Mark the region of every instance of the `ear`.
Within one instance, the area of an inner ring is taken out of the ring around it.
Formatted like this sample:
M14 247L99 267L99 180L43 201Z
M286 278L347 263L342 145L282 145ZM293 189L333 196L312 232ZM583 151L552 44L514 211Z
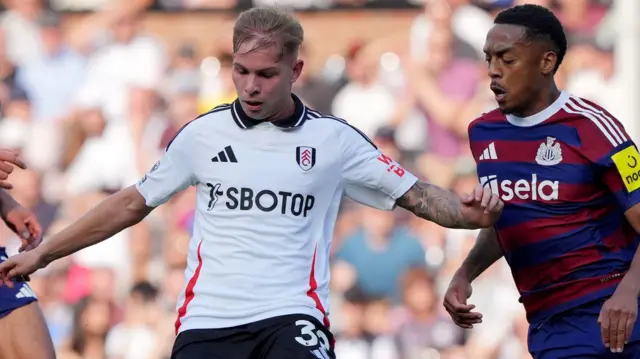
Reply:
M540 69L542 74L546 76L553 75L553 72L555 67L558 60L556 53L551 51L546 51L548 52L543 53L542 58L540 64Z
M300 76L302 72L304 65L304 61L300 59L297 59L293 67L293 69L291 79L291 84L295 83Z

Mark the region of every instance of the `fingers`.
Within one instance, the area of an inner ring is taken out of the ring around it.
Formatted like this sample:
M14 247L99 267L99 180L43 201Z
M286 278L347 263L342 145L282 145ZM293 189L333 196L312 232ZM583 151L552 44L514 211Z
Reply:
M451 317L455 324L462 328L469 329L473 327L473 324L477 324L482 322L482 314L475 312L471 312L475 307L474 305L466 304L461 303L455 296L446 296L443 304L445 308Z
M473 203L474 199L474 195L473 193L471 194L465 194L461 196L461 202L466 205L469 205Z
M16 166L17 166L22 169L27 169L26 165L22 160L19 155L17 151L9 150L3 149L5 150L0 150L0 161L3 162L7 162Z
M610 321L608 311L604 310L602 310L598 319L598 322L601 329L601 334L603 343L605 347L609 348L610 346Z
M15 166L16 166L22 169L26 169L26 165L19 156L18 152L10 150L2 149L0 152L0 188L7 189L12 189L13 187L7 180L9 176L13 171Z
M500 199L498 195L494 194L491 194L486 207L485 208L485 213L488 214L492 212L499 213L502 211L504 204Z
M10 173L11 174L13 172L14 168L13 166L5 162L0 162L0 179L4 180L8 179Z
M474 202L476 202L480 203L483 199L485 197L484 193L485 189L481 184L477 184L473 191L469 194L462 197L462 203L466 204L470 204Z
M467 313L474 309L476 305L461 303L457 298L445 297L444 305L447 310L449 310L453 312L462 313Z
M31 250L37 247L42 241L42 229L39 223L36 218L29 217L26 221L26 228L25 232L27 236L27 239L23 239L19 252L27 250ZM21 235L23 238L25 236Z
M474 189L473 194L474 200L477 202L481 202L482 200L484 191L484 187L480 184L478 184Z
M13 185L7 181L3 180L0 180L0 188L4 189L9 190L13 188Z
M626 325L626 320L620 320L623 319L620 315L615 313L609 316L610 320L609 325L609 343L610 343L609 347L612 352L616 352L621 351L621 344L623 344L618 341L621 331L624 336L624 329L620 330ZM621 324L620 322L624 322Z
M624 340L624 344L627 344L631 339L631 338L637 317L629 317L626 322L625 331L626 334Z
M615 331L615 335L611 341L612 343L611 347L611 352L622 353L626 339L626 329L628 318L627 316L622 316L618 321Z
M42 243L43 239L42 237L37 237L36 239L28 242L24 248L25 251L29 251L34 249L40 245Z
M11 272L15 266L15 265L11 259L7 259L7 260L0 264L0 284L5 285L11 288L13 287L13 282L11 279Z
M485 186L482 191L480 203L483 208L487 208L488 205L491 199L492 195L491 188L490 190L489 186Z
M36 218L31 217L27 219L26 224L27 229L29 234L30 234L31 238L35 240L42 237L43 233L42 227Z
M462 313L453 311L448 308L447 311L455 324L462 328L469 329L473 328L473 325L476 324L482 323L482 314L477 312Z

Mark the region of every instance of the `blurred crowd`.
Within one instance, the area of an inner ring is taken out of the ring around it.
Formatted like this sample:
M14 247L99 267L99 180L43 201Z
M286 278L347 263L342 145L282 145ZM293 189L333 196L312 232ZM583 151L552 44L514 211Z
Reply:
M30 169L12 173L13 197L39 216L47 235L58 232L113 192L132 184L155 163L178 128L210 108L233 100L230 43L209 54L187 42L170 49L161 39L141 29L147 12L141 11L95 12L94 26L80 46L70 46L62 28L64 16L37 0L8 0L0 19L0 147L20 150ZM484 322L471 330L460 330L449 320L440 303L449 280L474 242L476 231L448 230L409 215L406 211L380 212L344 199L333 241L331 315L338 359L529 359L526 349L527 324L507 265L501 260L476 281L471 301L484 315ZM382 150L425 179L459 193L468 192L477 182L473 158L469 157L466 133L468 123L495 104L488 85L482 47L494 15L503 8L525 2L517 0L429 0L415 15L403 52L379 51L379 45L354 38L349 47L329 58L317 72L305 71L293 90L311 107L344 118L370 136ZM104 242L50 265L32 278L32 286L38 297L61 359L168 359L174 337L175 303L184 280L185 255L193 223L194 190L189 189L152 213L146 220ZM625 123L627 100L620 90L621 77L615 68L616 6L606 1L574 0L529 0L553 8L566 27L570 48L557 79L562 89L598 102ZM0 241L13 254L20 243L7 228L1 228ZM49 3L104 4L107 0L53 0ZM208 1L158 1L185 6ZM306 43L301 55L305 59L313 50L314 43ZM256 1L260 3L306 3L306 1Z

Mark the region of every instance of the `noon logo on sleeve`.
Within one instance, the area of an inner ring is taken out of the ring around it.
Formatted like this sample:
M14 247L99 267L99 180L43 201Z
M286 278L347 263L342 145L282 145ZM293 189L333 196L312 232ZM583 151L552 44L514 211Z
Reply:
M632 192L640 188L640 155L636 147L632 145L618 152L612 156L612 159L615 164L628 192Z

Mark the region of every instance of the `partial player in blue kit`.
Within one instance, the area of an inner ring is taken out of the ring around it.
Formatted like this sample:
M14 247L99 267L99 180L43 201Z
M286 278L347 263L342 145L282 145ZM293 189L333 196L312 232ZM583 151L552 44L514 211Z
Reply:
M504 255L510 267L530 324L527 347L535 359L596 358L640 358L640 324L637 319L640 284L640 262L638 252L640 225L640 153L620 122L606 110L594 103L559 90L553 79L566 53L567 41L561 24L550 10L537 5L521 5L506 10L497 15L484 47L491 84L499 108L482 115L469 125L470 146L476 162L480 182L505 202L503 214L493 228L482 230L474 247L454 277L445 296L445 307L458 325L467 329L483 319L466 301L471 294L471 282L493 263Z
M28 278L22 277L0 281L0 337L0 359L55 359L54 347L43 316L37 304L37 298L27 283ZM5 189L11 189L13 185L7 180L15 165L25 170L26 166L15 151L0 149L0 217L8 227L18 235L23 241L19 251L30 251L39 245L42 239L42 229L35 215L17 203ZM8 256L4 247L0 247L0 264L7 260Z

